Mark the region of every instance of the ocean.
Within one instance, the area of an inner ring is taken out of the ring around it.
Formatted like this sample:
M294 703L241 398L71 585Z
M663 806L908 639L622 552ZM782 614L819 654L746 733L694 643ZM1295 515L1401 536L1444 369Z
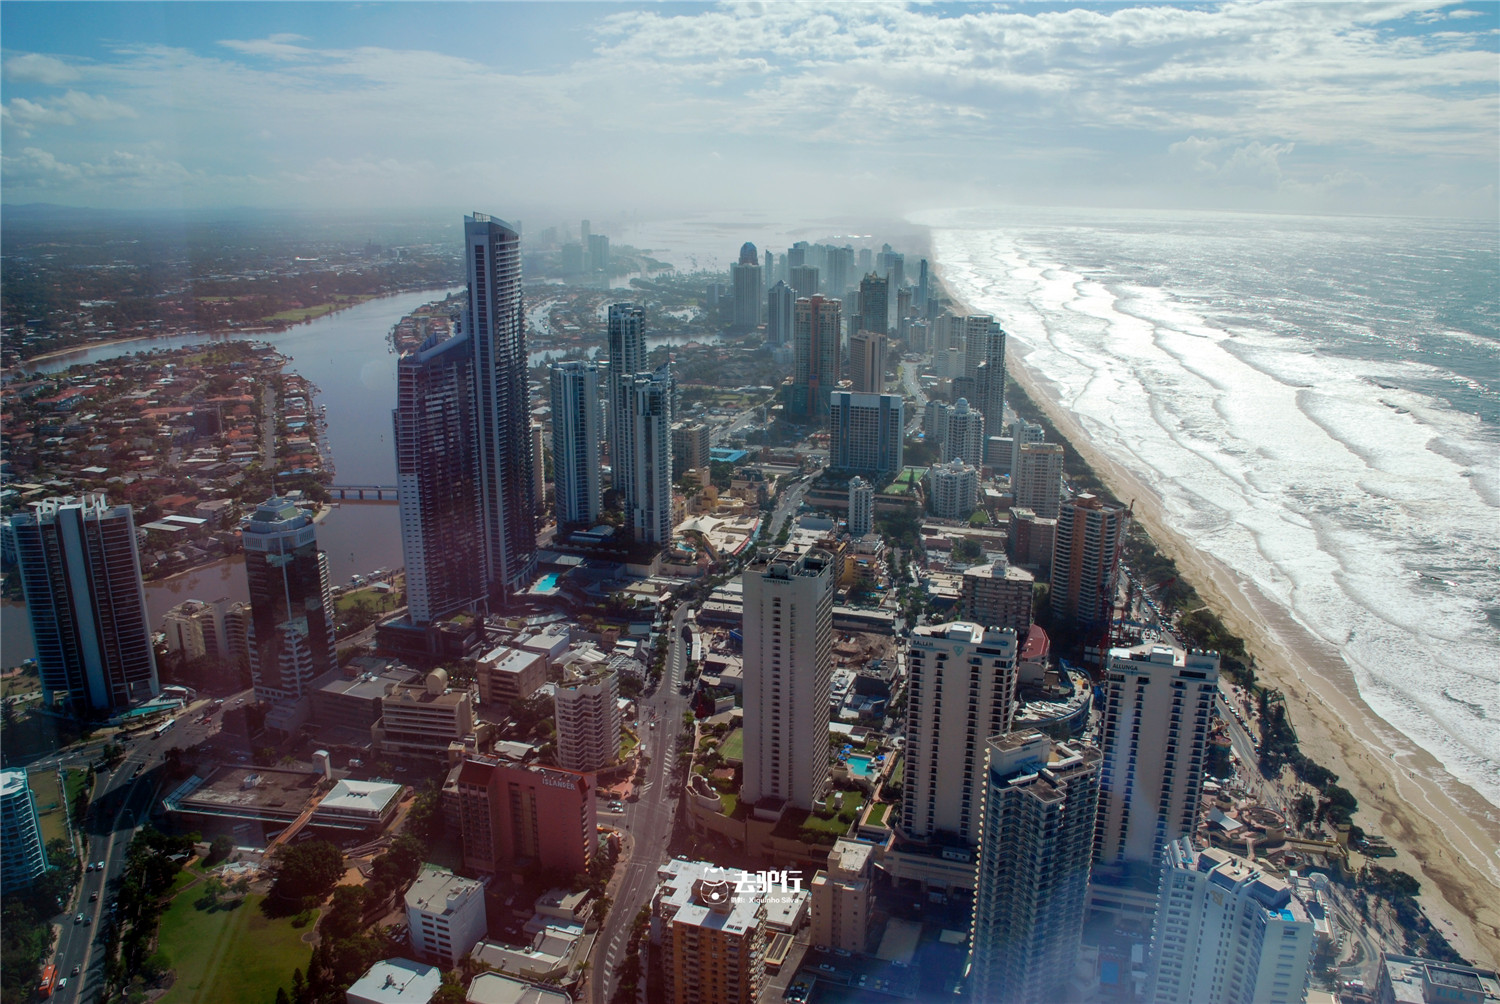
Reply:
M928 214L933 256L949 289L974 309L993 313L1010 334L1009 348L1105 451L1158 493L1171 528L1284 606L1298 622L1341 652L1367 705L1494 805L1500 806L1500 280L1500 241L1494 221L1030 210Z

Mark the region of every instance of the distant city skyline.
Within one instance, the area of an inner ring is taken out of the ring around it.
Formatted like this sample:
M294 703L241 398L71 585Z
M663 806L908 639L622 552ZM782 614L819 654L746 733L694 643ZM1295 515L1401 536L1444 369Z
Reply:
M974 6L772 5L765 7L491 4L6 4L3 10L3 201L117 207L277 206L391 210L481 205L512 207L520 218L562 211L586 191L594 206L646 213L777 207L786 214L878 207L890 217L956 206L1031 204L1494 217L1497 210L1497 8L1494 4L1408 4L1041 5L1016 11ZM487 129L472 130L471 108L487 107ZM506 37L504 48L466 45L474 37ZM456 156L449 139L467 136Z

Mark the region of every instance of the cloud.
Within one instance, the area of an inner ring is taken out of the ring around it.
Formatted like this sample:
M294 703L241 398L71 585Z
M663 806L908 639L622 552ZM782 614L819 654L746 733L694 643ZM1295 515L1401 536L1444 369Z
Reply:
M23 53L4 58L4 75L7 80L20 83L35 83L52 86L60 85L79 79L79 71L60 59L39 53Z
M152 155L118 150L110 152L93 163L65 163L48 151L28 146L16 157L0 156L0 175L6 188L38 189L45 190L81 185L92 190L108 190L118 187L134 189L169 189L193 181L193 173L178 162L160 160Z
M17 97L0 108L0 121L18 131L21 136L29 136L35 128L45 126L72 126L82 122L96 123L119 119L139 117L135 109L109 98L73 90L69 90L62 96L36 102Z
M1282 176L1280 158L1292 152L1296 144L1268 144L1255 141L1237 146L1223 139L1204 139L1194 136L1171 145L1168 149L1168 155L1187 165L1196 174L1208 177L1219 183L1274 190L1281 186Z
M221 40L218 44L243 54L263 57L274 60L284 61L307 60L316 54L311 49L291 44L300 41L309 41L305 36L289 33L277 33L258 40Z

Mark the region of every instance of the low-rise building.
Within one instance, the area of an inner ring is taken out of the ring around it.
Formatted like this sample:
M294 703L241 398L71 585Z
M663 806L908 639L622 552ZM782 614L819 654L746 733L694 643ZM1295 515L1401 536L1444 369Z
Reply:
M391 823L399 806L399 797L403 787L399 784L345 779L338 781L319 803L310 820L310 825L333 829L367 831L383 829Z
M438 967L400 958L377 961L346 991L346 1004L428 1004L441 986L441 971Z
M392 663L388 668L351 675L343 668L330 671L312 682L310 721L319 733L341 737L346 734L352 742L357 735L359 742L368 742L371 731L382 715L382 702L397 686L408 685L419 676L417 671Z
M440 669L430 672L422 684L397 685L381 700L382 718L372 729L372 740L383 756L446 759L450 744L461 741L473 732L475 721L468 689L449 689L447 672Z
M466 993L466 1004L573 1004L574 998L566 992L555 987L543 986L516 979L497 973L481 973L472 980Z
M868 934L872 867L876 844L863 840L840 838L829 852L827 869L816 872L811 884L811 940L814 944L854 952L863 952Z
M483 882L461 877L445 869L429 864L424 865L415 882L405 894L405 904L412 946L421 958L433 960L445 968L454 968L485 935L487 926Z
M548 657L540 652L521 648L498 646L480 657L476 670L480 699L483 704L513 704L529 699L546 682Z
M1500 999L1500 973L1493 969L1403 955L1382 953L1375 991L1375 1004L1482 1004Z

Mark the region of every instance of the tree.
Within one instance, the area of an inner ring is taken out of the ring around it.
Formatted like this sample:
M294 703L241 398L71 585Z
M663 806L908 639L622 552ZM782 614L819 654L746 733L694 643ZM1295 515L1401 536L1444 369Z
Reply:
M210 867L226 860L234 848L233 840L228 836L222 834L214 838L210 846L208 854L203 864Z
M327 841L313 840L286 848L279 856L280 867L271 891L271 897L284 903L301 903L313 906L327 896L344 873L344 855L338 847Z

